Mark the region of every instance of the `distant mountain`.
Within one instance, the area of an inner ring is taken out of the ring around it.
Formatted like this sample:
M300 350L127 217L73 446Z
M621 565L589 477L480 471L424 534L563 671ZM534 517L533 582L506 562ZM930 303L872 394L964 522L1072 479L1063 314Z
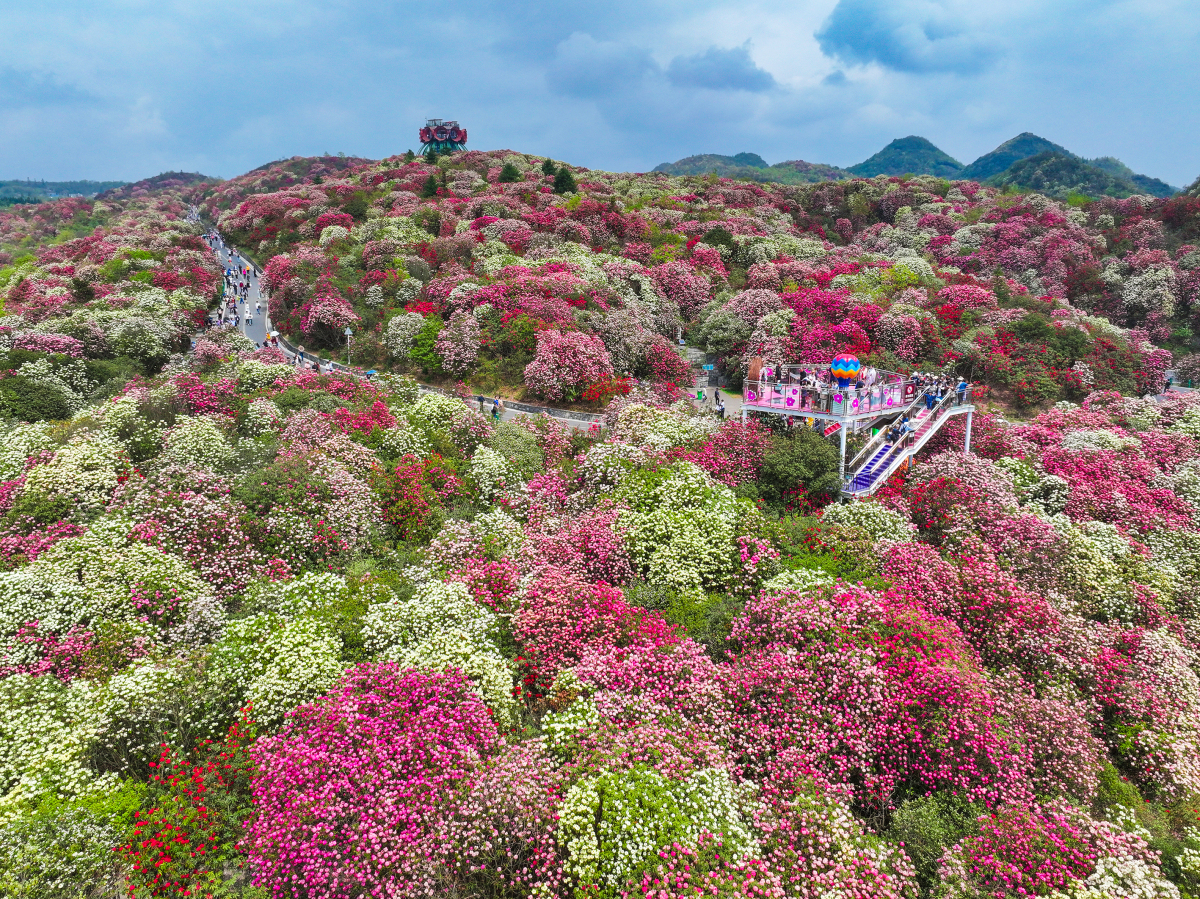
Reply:
M214 182L220 179L198 173L171 172L164 173L113 189L105 191L99 195L99 199L127 199L133 196L135 192L177 188L205 182Z
M58 182L26 179L24 180L0 180L0 205L7 205L16 202L31 202L38 203L64 196L80 196L91 197L103 191L124 186L127 182L120 181L96 181L82 180Z
M925 138L916 135L894 140L879 152L863 162L850 167L846 170L859 177L874 177L878 175L897 176L907 174L920 175L924 174L947 178L957 178L963 167L961 163L946 154Z
M795 160L769 165L757 153L742 152L732 156L713 154L704 154L687 157L676 162L660 164L652 170L675 176L693 176L711 174L734 179L793 184L845 179L849 176L844 170L828 165Z
M1108 196L1124 198L1144 191L1129 178L1116 175L1070 154L1054 152L1044 152L1015 163L1002 172L987 179L987 184L999 187L1009 187L1037 192L1061 199L1073 194L1083 194L1091 197Z
M1047 152L1058 153L1069 157L1078 158L1064 148L1048 140L1027 131L1001 144L994 150L980 157L962 169L959 176L963 180L983 181L1001 173L1017 162Z
M1115 176L1126 179L1139 188L1139 192L1157 197L1166 198L1180 192L1179 188L1174 187L1158 179L1136 173L1121 161L1113 157L1102 157L1085 161L1091 165L1101 169Z

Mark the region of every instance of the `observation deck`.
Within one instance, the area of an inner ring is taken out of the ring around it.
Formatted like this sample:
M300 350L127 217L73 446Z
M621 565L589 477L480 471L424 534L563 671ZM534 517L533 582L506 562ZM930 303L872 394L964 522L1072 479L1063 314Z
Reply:
M839 431L840 443L839 473L844 498L863 498L875 492L891 475L909 463L950 418L965 415L967 419L963 452L969 453L974 408L970 385L940 390L895 372L863 367L854 379L839 379L832 376L829 362L761 367L758 378L743 383L742 421L751 411L831 423L823 430L827 436ZM878 428L852 460L847 474L846 454L848 433Z

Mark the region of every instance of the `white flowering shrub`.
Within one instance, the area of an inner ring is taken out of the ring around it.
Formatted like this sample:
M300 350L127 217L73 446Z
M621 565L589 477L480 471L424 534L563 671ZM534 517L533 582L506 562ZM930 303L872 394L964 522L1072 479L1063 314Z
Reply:
M578 467L579 476L590 492L602 494L612 492L629 472L638 468L647 462L649 455L642 448L624 444L602 443L589 449Z
M724 852L735 858L754 853L755 843L741 815L747 799L723 769L701 769L684 781L669 780L655 770L637 767L627 771L609 772L582 779L568 790L559 812L560 823L556 839L567 854L566 868L582 892L603 897L619 897L625 882L658 863L658 849L676 842L693 848L701 834L723 834Z
M329 225L322 229L319 239L320 246L326 247L338 241L346 239L350 236L350 232L347 228L337 225Z
M1068 610L1106 621L1134 621L1141 611L1134 585L1139 584L1168 595L1172 593L1174 578L1163 563L1152 567L1145 558L1133 550L1128 540L1115 525L1096 521L1073 522L1062 514L1052 517L1055 528L1066 539L1067 551L1058 568L1058 591L1050 597ZM1174 540L1155 538L1165 550Z
M1137 447L1141 443L1135 438L1126 438L1108 430L1097 429L1093 430L1079 430L1069 431L1063 435L1061 446L1065 449L1073 451L1119 451L1128 447Z
M686 590L721 588L733 571L732 549L741 523L748 513L746 505L738 501L730 489L713 481L705 472L689 462L680 462L658 472L639 472L626 476L615 496L630 507L619 514L619 520L632 561L650 583Z
M1139 858L1127 857L1101 857L1096 861L1095 870L1083 881L1077 881L1066 891L1050 894L1052 899L1178 899L1180 893L1177 887L1163 876L1161 870Z
M579 696L563 710L547 712L541 723L543 737L547 749L562 760L568 760L575 754L577 738L580 734L588 731L600 722L600 715L595 703L590 697ZM554 684L557 689L562 678L561 673Z
M853 502L846 504L835 504L826 508L823 515L823 520L828 523L842 526L866 534L875 543L891 543L911 540L915 533L915 529L905 516L874 502Z
M81 441L69 444L58 451L49 463L37 466L28 473L22 493L39 493L49 497L67 499L74 505L77 516L86 517L101 511L119 482L119 476L128 463L122 446L106 434L91 434Z
M69 411L74 414L86 405L86 397L93 386L87 375L85 364L80 358L54 367L45 357L21 365L14 374L27 378L31 381L55 390L61 394Z
M1171 429L1179 432L1196 439L1200 439L1200 406L1189 406L1175 422Z
M466 585L458 583L429 582L418 589L411 599L396 597L371 605L363 620L363 634L366 647L380 658L398 662L405 666L439 670L449 667L459 668L473 681L484 700L500 719L507 722L515 720L512 670L500 653L496 643L500 623L494 612L474 602Z
M174 628L187 622L193 605L212 615L211 588L198 578L186 561L139 542L127 542L130 523L122 519L109 518L98 521L82 535L58 542L28 566L0 574L0 639L10 640L25 623L37 621L41 630L65 635L73 626L92 626L103 621L143 622L169 639Z
M720 424L715 418L691 414L690 404L684 404L689 408L675 407L665 410L638 403L624 407L619 414L613 433L614 438L633 445L655 450L665 450L689 444L704 439Z
M479 446L471 457L469 473L478 490L480 497L485 500L490 500L510 483L518 479L518 475L514 472L507 459L497 451L487 446Z
M420 430L449 434L457 419L470 409L461 399L440 394L428 393L422 395L409 407L404 410L404 415L413 426Z
M250 402L241 423L241 432L247 436L253 437L275 431L284 418L278 406L270 400L265 398L258 398Z
M256 360L247 360L240 363L237 367L237 379L240 388L247 391L254 391L270 387L278 380L287 380L292 374L292 367L286 364L266 364Z
M386 456L395 459L408 455L412 455L422 459L428 457L432 452L432 448L426 433L413 427L408 421L402 419L397 422L396 427L389 429L385 435L381 448Z
M95 783L97 775L86 766L87 752L96 734L101 718L97 709L97 688L88 682L76 681L68 685L53 677L34 677L19 674L0 679L0 818L24 802L34 799L50 788L63 796L78 795Z
M782 572L768 580L762 585L762 591L766 593L796 592L803 593L820 587L832 585L836 582L834 578L823 572L806 569L797 569Z
M231 465L235 458L235 454L223 431L211 417L184 417L166 434L164 451L161 458L165 463L189 464L219 472Z
M292 617L268 612L231 622L209 655L207 675L209 698L208 726L215 727L227 722L245 703L252 703L254 719L266 726L278 725L289 710L325 692L343 672L339 639L315 616Z
M149 658L135 659L128 668L113 675L95 694L96 733L89 749L92 762L103 770L127 773L136 770L143 770L160 755L160 747L165 735L169 741L184 744L201 737L219 735L205 729L203 704L205 696L193 662L184 656L159 660Z
M257 612L272 612L289 619L320 612L344 601L349 596L349 589L344 578L333 573L308 571L296 578L286 581L264 581L251 585L245 592L243 606Z
M30 424L19 423L9 427L0 435L0 481L16 479L22 472L27 458L52 447L53 443L48 434L48 425L43 422Z
M425 320L423 316L415 312L408 312L396 315L389 320L383 334L382 342L393 358L401 360L406 359L413 346L413 342L424 326Z

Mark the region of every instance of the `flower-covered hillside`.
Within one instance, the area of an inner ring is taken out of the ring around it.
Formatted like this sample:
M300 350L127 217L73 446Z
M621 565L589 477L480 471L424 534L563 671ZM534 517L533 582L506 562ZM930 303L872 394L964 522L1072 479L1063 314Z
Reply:
M999 389L998 398L1019 407L1037 406L1104 388L1135 394L1159 388L1172 359L1155 346L1191 347L1190 311L1200 289L1200 259L1188 242L1199 226L1189 200L1103 199L1076 208L1036 195L1003 194L972 182L881 177L807 185L758 185L717 178L599 173L509 152L470 151L435 161L399 157L333 169L321 162L305 168L294 160L188 194L266 268L274 323L308 346L338 346L346 326L357 334L352 350L359 362L470 383L480 390L508 389L553 399L609 396L626 373L665 384L690 384L692 375L671 349L679 333L708 353L735 388L751 355L786 362L852 352L886 369L953 370Z
M0 885L19 896L470 897L741 897L961 899L1184 897L1200 894L1200 407L1194 394L1127 397L1164 357L1137 332L1047 301L1001 259L974 270L882 246L907 230L877 223L827 241L748 187L698 179L674 200L697 217L673 222L662 196L633 194L667 179L566 172L465 153L435 175L430 198L387 190L413 213L389 217L361 177L379 163L289 160L225 186L233 216L261 199L354 185L319 231L337 240L292 245L266 262L278 315L318 338L334 313L411 329L407 366L468 378L522 358L516 379L547 397L608 396L602 423L581 433L546 415L499 421L392 371L373 381L297 367L230 328L195 329L221 278L186 211L196 187L168 186L85 210L102 221L83 236L43 206L17 210L24 250L5 267L0 442ZM890 327L907 340L905 315L919 324L921 366L958 352L1014 397L1039 358L1049 378L1082 361L1074 394L1019 423L977 413L970 457L953 421L872 501L838 506L837 451L819 431L720 420L660 386L682 380L670 332L682 324L693 343L743 331L722 353L730 377L749 353L815 353L846 345L886 362ZM411 244L374 232L385 269L344 265L367 228L414 229L421 209L449 216L454 198L437 189L516 204L496 220ZM1073 213L1028 196L1045 235L1091 226L1051 223ZM957 215L998 215L1016 200L976 192ZM486 229L521 214L530 242L515 250ZM607 215L645 223L644 240L604 238ZM863 190L938 192L938 183L877 180ZM496 163L474 181L453 168L484 157ZM515 259L482 275L494 243ZM388 162L420 179L424 163ZM611 203L582 196L612 185ZM268 193L237 197L256 178Z
M135 895L356 896L359 885L391 895L631 895L858 896L1177 895L1197 882L1200 709L1194 581L1200 566L1197 403L1188 397L1163 404L1100 393L1019 426L979 423L980 456L934 455L876 502L828 507L820 518L775 517L735 494L728 483L768 484L779 462L760 428L627 401L615 405L604 437L574 435L547 417L494 424L455 398L419 394L411 381L367 382L303 372L229 343L198 371L173 367L59 423L11 424L3 437L0 602L0 871L34 895L79 895L101 883L125 883Z
M118 391L131 376L157 373L170 359L188 349L190 335L204 322L207 309L216 297L221 271L201 238L201 225L187 220L187 208L176 196L156 196L122 201L71 199L0 213L0 244L6 264L0 267L0 291L5 313L0 322L0 416L28 421L66 419L99 397Z

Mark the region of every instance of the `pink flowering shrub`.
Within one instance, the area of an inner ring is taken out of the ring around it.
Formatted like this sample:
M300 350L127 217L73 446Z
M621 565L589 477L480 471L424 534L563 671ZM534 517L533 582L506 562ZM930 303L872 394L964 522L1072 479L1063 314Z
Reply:
M902 782L928 790L951 787L988 804L1028 797L1026 753L997 721L997 701L971 649L955 626L893 596L852 588L759 596L747 603L744 614L734 621L730 641L743 649L728 674L727 688L738 716L733 736L746 763L746 773L784 783L801 774L826 783L859 782L857 800L886 808Z
M589 583L565 569L548 566L529 588L522 599L513 622L514 634L524 649L525 683L532 691L545 690L561 670L577 661L585 651L611 646L660 645L676 642L678 638L673 629L657 614L625 604L621 590L602 583Z
M291 713L279 735L261 739L252 750L257 767L251 785L256 809L244 837L253 880L275 893L299 889L314 897L355 897L365 888L392 896L436 892L446 873L444 867L449 848L442 836L452 814L450 803L456 789L497 746L497 730L486 707L460 672L401 671L393 662L353 668L328 695Z
M619 509L595 509L578 516L565 516L537 523L533 520L526 531L528 540L527 552L530 567L537 567L550 563L562 569L568 569L586 581L619 584L628 581L633 575L632 564L618 525Z
M442 361L442 367L448 372L457 376L463 376L475 366L480 348L480 327L474 316L469 312L459 310L455 312L448 323L439 331L436 343L436 350Z
M526 383L529 388L549 400L578 397L587 386L613 375L611 356L600 339L577 332L547 330L538 334L535 359L527 366L524 374Z
M1139 835L1123 832L1112 824L1096 821L1064 803L1033 807L1007 806L989 818L980 819L980 835L968 838L952 848L943 859L940 874L956 895L1031 896L1063 891L1092 874L1102 858L1139 861L1156 871L1158 858Z

